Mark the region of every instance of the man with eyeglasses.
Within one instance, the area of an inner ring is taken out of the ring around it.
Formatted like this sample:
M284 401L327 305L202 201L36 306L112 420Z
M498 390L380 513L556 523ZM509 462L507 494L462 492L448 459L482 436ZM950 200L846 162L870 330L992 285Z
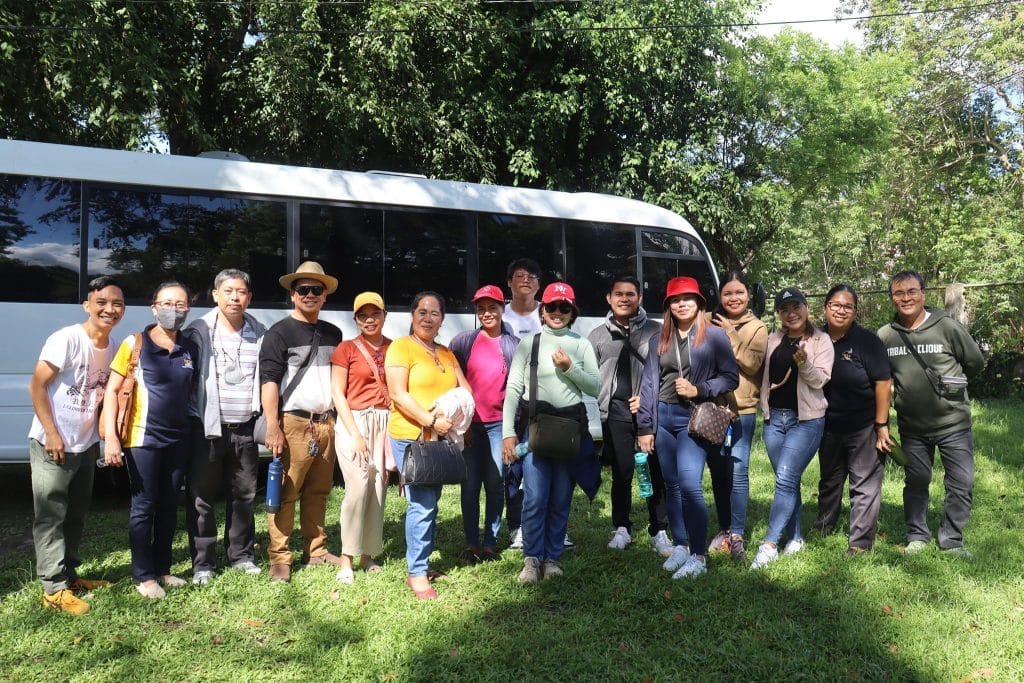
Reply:
M516 336L521 339L541 331L541 323L538 309L540 304L535 298L540 286L540 267L534 259L520 258L511 262L507 268L508 286L511 292L511 298L502 315L503 321L509 325Z
M195 384L190 408L192 427L188 484L187 522L193 566L193 585L205 585L215 576L217 548L217 521L214 506L220 496L226 501L224 540L228 565L251 576L262 572L254 562L255 527L254 512L259 454L253 435L255 416L260 412L259 351L266 327L245 311L252 300L251 280L246 272L235 269L224 269L215 278L212 294L216 307L187 327L183 332L199 349L199 379Z
M907 533L906 553L913 554L928 549L932 537L927 518L934 452L937 448L944 467L945 502L937 539L939 548L948 554L969 559L973 556L964 546L963 531L971 512L974 477L973 438L971 428L971 407L966 383L983 369L985 361L979 346L962 326L942 311L925 306L925 280L918 272L907 270L893 274L889 284L889 292L896 311L893 321L879 329L879 335L886 347L892 369L896 413L903 447L907 460L903 498Z
M300 527L304 542L302 561L308 565L341 565L342 559L328 552L324 525L327 499L332 486L335 462L334 437L335 415L332 402L330 357L342 338L341 329L318 318L327 296L337 290L338 280L325 274L319 262L306 261L295 272L278 278L280 283L290 293L293 309L290 315L267 330L259 355L262 405L267 424L266 446L283 464L280 507L276 513L268 512L270 578L272 582L290 582L292 557L289 547L289 538L293 530L296 502L301 502Z

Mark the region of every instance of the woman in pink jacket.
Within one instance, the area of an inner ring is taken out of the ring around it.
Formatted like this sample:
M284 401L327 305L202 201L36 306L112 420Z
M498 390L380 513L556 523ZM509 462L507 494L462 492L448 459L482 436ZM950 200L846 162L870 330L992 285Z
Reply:
M810 320L805 296L797 288L787 287L775 296L775 309L783 328L771 334L768 340L761 390L762 408L765 420L763 438L769 458L775 472L775 491L770 510L768 532L750 568L759 569L779 558L778 544L783 537L790 538L781 554L786 555L799 552L804 546L800 525L802 509L800 482L803 473L819 446L823 433L827 403L823 389L830 379L834 356L834 348L828 335L814 327Z

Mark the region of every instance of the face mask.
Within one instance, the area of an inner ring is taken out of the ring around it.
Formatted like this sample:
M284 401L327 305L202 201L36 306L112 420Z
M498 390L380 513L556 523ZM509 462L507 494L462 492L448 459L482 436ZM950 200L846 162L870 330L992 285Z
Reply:
M172 308L155 307L155 318L158 324L163 328L167 330L178 331L184 323L188 314L187 310L180 311Z

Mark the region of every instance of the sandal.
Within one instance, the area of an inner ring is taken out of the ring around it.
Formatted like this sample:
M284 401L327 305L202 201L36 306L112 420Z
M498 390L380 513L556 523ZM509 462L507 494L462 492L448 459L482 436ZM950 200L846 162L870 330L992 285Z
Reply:
M364 571L368 574L375 574L383 571L382 566L376 563L371 561L370 563L363 565Z
M336 580L343 584L350 585L354 583L354 573L352 568L342 568L336 575Z
M459 560L464 563L470 565L474 565L478 564L482 561L482 557L475 551L471 548L466 548L459 554Z
M428 570L426 574L428 581L432 583L439 580L447 580L449 577L445 574L441 572L434 570Z
M432 586L422 590L415 589L412 584L411 577L407 577L406 582L409 587L413 592L415 597L420 600L434 600L438 599L438 593Z
M497 561L501 558L494 547L484 547L478 555L480 561L485 563Z

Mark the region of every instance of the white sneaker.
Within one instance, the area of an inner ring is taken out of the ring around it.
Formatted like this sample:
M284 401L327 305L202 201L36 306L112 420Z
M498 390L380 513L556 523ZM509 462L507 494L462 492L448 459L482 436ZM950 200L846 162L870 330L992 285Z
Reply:
M619 526L612 535L610 542L606 545L609 549L618 550L623 550L631 543L632 539L628 530L624 527Z
M511 533L509 549L521 550L523 547L522 537L522 533L521 528L518 528L514 530Z
M564 540L563 547L567 550L575 548L575 544L570 540L568 533L566 533Z
M672 576L672 579L689 578L694 578L707 573L706 561L703 559L699 559L695 556L690 556L684 565L677 570Z
M653 550L663 557L667 558L672 554L673 546L669 539L665 530L661 530L655 535L650 537L650 544Z
M797 538L789 541L784 548L781 554L784 555L792 555L798 553L804 549L805 545L805 541L801 538Z
M663 569L670 572L674 572L681 568L687 561L690 557L690 553L688 547L684 546L674 546L669 558L663 563Z
M214 578L215 574L212 570L204 570L195 570L193 576L192 581L192 585L205 586Z
M767 543L762 543L759 547L755 558L750 567L751 571L763 568L778 559L779 555L777 548Z

